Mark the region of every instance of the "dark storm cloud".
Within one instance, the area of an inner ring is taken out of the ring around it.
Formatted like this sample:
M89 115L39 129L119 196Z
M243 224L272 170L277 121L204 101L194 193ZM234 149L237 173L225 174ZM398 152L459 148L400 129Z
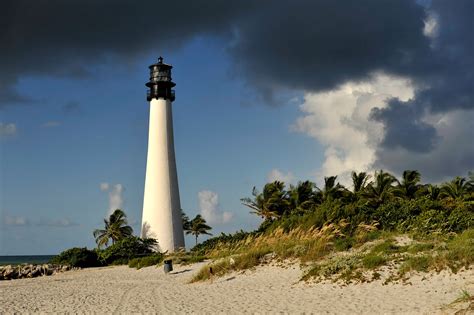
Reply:
M345 82L364 80L377 71L410 78L417 87L415 97L405 103L392 99L386 107L375 110L372 117L385 125L386 134L381 149L398 148L418 153L434 150L440 141L435 129L421 119L426 112L445 113L457 109L473 109L474 43L472 36L474 28L474 0L445 1L388 0L340 1L327 0L263 1L162 1L60 0L40 1L11 0L2 2L0 9L0 108L6 104L25 102L16 89L17 79L31 75L44 75L76 77L87 76L93 67L111 56L120 60L135 60L144 53L178 47L195 36L209 36L217 38L226 46L236 73L263 95L267 103L276 103L275 95L284 90L296 90L314 92L332 89ZM431 39L422 32L430 13L438 22L438 35Z
M309 91L317 91L331 89L345 81L367 79L372 71L382 71L404 75L411 74L415 76L429 69L424 57L429 53L429 41L423 34L424 20L426 16L425 10L413 1L380 1L376 0L356 1L343 1L322 0L309 2L303 1L285 1L273 2L271 7L246 17L239 28L238 39L231 52L250 82L270 92L283 88L294 88Z
M364 79L373 71L382 70L390 73L417 75L428 71L425 57L429 52L429 42L422 32L426 13L422 6L411 0L387 1L372 0L358 1L271 1L142 1L138 3L131 1L22 1L12 0L3 3L0 18L5 26L0 31L0 42L2 54L0 65L2 71L15 79L23 75L42 74L77 77L87 75L89 66L102 61L108 55L131 58L151 49L174 47L197 35L218 36L227 43L229 52L236 62L236 71L258 90L270 96L282 89L298 89L310 91L329 89L345 81ZM8 81L9 96L14 100L14 81Z
M10 103L17 103L24 100L15 88L18 79L24 76L37 75L66 76L76 78L87 76L94 65L102 62L109 56L129 59L152 50L176 47L197 34L224 35L231 30L230 25L236 15L242 15L245 10L251 9L250 5L239 1L239 6L226 1L131 1L61 0L41 1L10 0L0 3L0 107Z
M382 145L387 148L399 146L413 152L428 152L434 148L437 140L437 136L434 128L421 120L425 113L445 113L455 110L467 110L474 109L474 49L474 41L472 35L474 28L474 1L433 1L431 9L433 13L437 18L439 33L433 38L431 53L424 57L436 71L421 74L417 81L426 87L417 91L414 98L406 102L402 102L398 100L392 100L387 103L388 107L381 109L374 109L373 118L384 123L386 130L385 138ZM472 130L464 136L472 138ZM474 163L472 160L469 167L474 167ZM381 153L378 158L383 158Z
M417 106L413 106L410 102L403 102L395 98L387 101L388 109L374 108L371 114L372 118L380 122L383 122L385 126L385 137L382 142L382 146L389 148L401 147L414 152L428 152L433 149L438 139L435 128L422 120L424 113L419 111L421 109Z

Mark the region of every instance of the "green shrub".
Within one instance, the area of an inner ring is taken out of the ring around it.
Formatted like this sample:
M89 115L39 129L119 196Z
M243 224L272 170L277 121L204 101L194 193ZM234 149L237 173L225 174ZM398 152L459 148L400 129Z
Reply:
M444 257L448 264L455 273L458 270L463 267L468 267L474 263L474 229L469 229L458 235L451 240L447 245L447 251L444 256Z
M376 253L389 254L401 252L405 249L395 244L393 239L388 239L372 248L371 253Z
M128 263L129 268L134 268L138 269L155 265L159 264L163 261L164 255L160 253L155 253L155 254L148 256L131 259Z
M470 228L474 227L474 205L466 203L462 203L455 208L450 214L447 219L447 226L450 231L457 232L461 232Z
M104 250L100 252L100 257L99 257L103 264L108 265L127 264L131 259L144 256L147 256L153 253L153 247L157 244L156 240L150 239L142 239L138 237L132 236L123 239L110 246Z
M350 278L352 274L358 267L360 263L360 255L349 255L347 256L336 256L321 264L315 264L303 275L302 280L308 280L314 277L317 278L321 278L325 279L337 276L336 278L339 279L345 278L346 280Z
M409 230L421 233L428 233L434 231L445 231L449 230L447 222L447 212L439 210L430 209L413 218L412 219L409 226Z
M350 237L345 237L343 238L339 238L334 241L334 248L338 251L345 251L353 247L355 243L355 242L354 238Z
M97 253L95 251L89 250L86 248L72 248L62 252L58 255L52 258L50 262L51 264L68 265L74 267L78 267L83 268L100 266L101 264L99 261Z
M384 257L380 255L374 254L369 254L362 258L362 264L365 268L370 269L374 269L386 263L387 259Z
M434 244L432 243L417 243L410 245L407 249L408 253L413 254L420 252L428 251L434 249Z
M428 255L423 255L419 256L410 256L404 261L400 267L400 274L404 274L407 272L412 271L427 272L433 264L433 257Z

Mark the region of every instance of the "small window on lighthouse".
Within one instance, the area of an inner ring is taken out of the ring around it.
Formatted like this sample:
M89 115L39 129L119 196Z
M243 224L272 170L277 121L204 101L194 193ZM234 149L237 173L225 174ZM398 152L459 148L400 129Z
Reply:
M169 70L163 70L165 71L160 71L158 74L158 80L161 81L169 81L170 79L170 75Z

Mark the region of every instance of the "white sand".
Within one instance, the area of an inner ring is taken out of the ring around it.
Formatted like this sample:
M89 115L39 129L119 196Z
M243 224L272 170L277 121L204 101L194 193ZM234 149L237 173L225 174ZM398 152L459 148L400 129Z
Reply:
M186 284L203 263L190 266L177 266L172 274L165 275L161 268L150 267L139 270L132 269L125 266L79 270L41 278L0 281L0 313L50 312L141 313L272 313L280 312L291 313L358 314L385 314L389 313L408 314L452 313L453 309L440 309L459 297L462 289L474 294L474 271L470 270L456 275L445 273L430 276L424 281L422 276L415 276L410 281L412 285L395 284L383 285L380 280L370 283L341 286L330 283L306 284L298 281L302 274L297 265L284 269L274 266L263 266L243 274L232 274L209 282L194 284Z

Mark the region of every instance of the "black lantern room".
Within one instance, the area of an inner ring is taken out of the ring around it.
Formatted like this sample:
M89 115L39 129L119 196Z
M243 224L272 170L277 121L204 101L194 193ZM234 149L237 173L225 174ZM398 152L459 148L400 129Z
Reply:
M149 66L150 72L150 78L146 85L149 89L147 92L147 100L150 101L154 98L158 99L159 98L167 99L171 101L175 101L175 91L172 89L176 84L172 82L171 73L172 66L167 64L163 63L163 59L161 56L158 58L158 62Z

